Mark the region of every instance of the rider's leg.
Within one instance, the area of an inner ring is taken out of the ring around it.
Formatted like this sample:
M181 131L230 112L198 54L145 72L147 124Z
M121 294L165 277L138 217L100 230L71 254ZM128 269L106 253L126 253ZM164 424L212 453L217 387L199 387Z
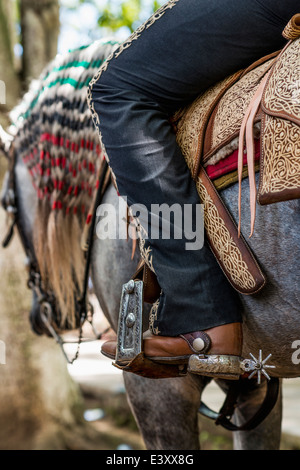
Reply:
M263 2L254 0L171 0L148 22L135 33L131 39L118 49L114 56L94 80L90 88L90 105L95 124L99 129L121 195L126 196L129 204L143 204L151 215L151 204L179 204L182 209L187 205L197 206L199 197L168 120L172 112L185 104L211 85L239 69L248 66L255 60L282 47L284 43L281 33L288 20L297 12L298 0L267 0ZM150 355L180 355L191 351L184 339L178 338L168 341L160 336L175 336L200 330L208 330L212 340L211 352L239 354L241 346L240 330L241 308L237 295L228 283L206 245L197 250L186 250L186 238L154 239L150 236L142 245L147 261L155 271L162 290L158 307L153 314L153 332L159 336L145 345ZM151 231L146 220L141 220L144 229Z

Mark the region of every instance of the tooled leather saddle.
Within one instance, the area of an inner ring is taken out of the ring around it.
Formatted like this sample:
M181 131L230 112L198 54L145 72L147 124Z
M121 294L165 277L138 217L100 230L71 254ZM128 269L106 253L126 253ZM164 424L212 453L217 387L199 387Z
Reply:
M240 231L240 221L237 225L217 190L239 180L239 212L240 214L241 181L244 176L249 176L251 212L251 235L254 227L256 201L261 205L300 198L300 96L299 92L300 72L300 14L296 14L289 22L282 33L288 43L283 49L260 59L244 70L239 71L211 87L185 108L178 110L170 119L174 129L178 143L196 184L200 199L204 206L204 223L207 240L222 270L233 287L242 294L254 294L261 290L266 283L266 278L249 246ZM151 304L159 296L160 290L155 275L142 259L132 279L140 279L144 281L146 298ZM257 191L255 183L255 172L259 172L259 186ZM243 147L246 139L246 155ZM230 173L223 169L230 168Z
M178 111L172 118L177 140L195 181L200 198L204 206L204 222L208 241L223 271L234 288L242 294L252 294L262 289L266 281L265 277L248 245L240 232L240 222L237 226L224 204L217 190L220 177L214 181L208 174L213 174L215 169L226 165L226 159L230 158L230 182L239 181L245 176L249 176L251 213L251 235L254 227L256 201L262 205L300 197L300 98L299 90L300 72L300 13L292 18L283 31L283 35L288 41L283 49L259 60L245 70L241 70L210 88L187 107ZM255 171L259 171L259 186L257 191L255 183ZM247 155L243 152L245 139ZM236 150L236 158L233 162L232 155ZM240 207L241 189L238 194ZM255 158L257 149L260 159Z

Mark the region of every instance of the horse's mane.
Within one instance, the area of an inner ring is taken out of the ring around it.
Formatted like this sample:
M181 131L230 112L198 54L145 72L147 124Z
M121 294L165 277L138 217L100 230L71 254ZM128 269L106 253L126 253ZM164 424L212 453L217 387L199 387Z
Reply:
M18 157L22 158L30 173L33 185L37 193L38 199L34 230L34 248L45 288L53 291L57 300L63 321L74 326L74 302L76 293L80 293L84 270L84 256L80 246L81 234L97 183L97 174L103 158L98 135L94 127L86 99L87 86L103 62L119 44L114 40L100 40L88 46L77 49L63 55L58 55L45 69L38 80L34 80L19 106L14 109L11 115L15 132L14 144Z

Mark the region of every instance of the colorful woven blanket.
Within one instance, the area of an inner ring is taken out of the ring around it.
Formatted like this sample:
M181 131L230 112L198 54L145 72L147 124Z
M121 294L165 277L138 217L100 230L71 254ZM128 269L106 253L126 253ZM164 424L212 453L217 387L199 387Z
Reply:
M86 99L87 86L103 62L118 45L116 40L99 40L88 46L71 51L67 54L57 56L46 68L39 79L33 82L28 93L24 98L20 106L15 109L12 116L16 132L14 143L16 149L23 159L31 175L33 184L36 189L39 199L48 198L52 209L62 211L67 215L70 211L86 213L88 208L95 188L97 172L101 161L101 151L98 134L94 128Z

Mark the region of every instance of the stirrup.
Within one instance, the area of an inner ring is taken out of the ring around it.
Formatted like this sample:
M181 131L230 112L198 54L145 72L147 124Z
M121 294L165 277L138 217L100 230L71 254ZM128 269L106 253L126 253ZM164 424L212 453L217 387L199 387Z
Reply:
M120 306L119 319L117 337L117 345L115 361L113 365L119 369L149 378L157 378L180 377L187 374L187 365L171 365L157 364L145 357L142 350L143 336L143 321L144 285L143 281L131 279L129 282L123 285Z
M142 352L142 331L143 309L143 282L131 280L129 282L123 285L120 306L117 340L116 356L115 360L117 364L121 364L128 363L134 359L138 355Z

